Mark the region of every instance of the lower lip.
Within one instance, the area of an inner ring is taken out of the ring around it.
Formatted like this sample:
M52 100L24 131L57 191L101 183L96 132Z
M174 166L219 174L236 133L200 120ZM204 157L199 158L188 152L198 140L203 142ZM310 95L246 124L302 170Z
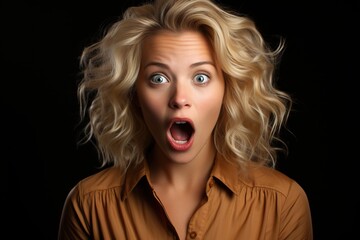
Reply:
M193 136L191 136L191 137L187 142L183 143L179 143L175 140L172 137L170 133L168 136L168 141L172 149L176 151L186 151L190 149L192 145L194 140Z

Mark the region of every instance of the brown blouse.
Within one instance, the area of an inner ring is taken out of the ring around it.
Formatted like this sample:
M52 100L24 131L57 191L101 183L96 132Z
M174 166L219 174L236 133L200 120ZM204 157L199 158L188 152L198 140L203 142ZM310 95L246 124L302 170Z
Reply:
M186 239L200 239L231 240L235 239L258 240L262 239L273 240L283 239L292 240L313 240L311 213L306 193L296 182L278 171L270 168L252 166L247 169L246 174L228 162L218 157L215 162L212 172L206 187L206 196L201 205L192 216L188 226ZM155 240L178 239L177 233L159 199L150 184L148 167L146 163L135 169L130 169L124 178L121 177L119 169L115 167L107 168L79 182L70 192L65 202L60 223L58 239L104 239Z

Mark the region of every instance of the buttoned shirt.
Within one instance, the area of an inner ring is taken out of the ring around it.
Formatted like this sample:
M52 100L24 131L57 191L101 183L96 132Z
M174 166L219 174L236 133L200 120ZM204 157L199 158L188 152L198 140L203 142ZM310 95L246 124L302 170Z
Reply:
M199 207L193 214L188 224L186 239L233 240L237 239L252 240L301 240L309 240L313 239L310 207L306 193L298 183L276 169L262 166L252 165L243 170L230 162L225 160L221 156L217 156L205 189L205 196ZM130 168L123 178L119 167L110 167L102 170L84 179L77 183L66 198L61 218L58 236L59 240L72 239L100 239L157 240L178 239L178 235L167 214L150 181L149 167L145 161L135 168Z

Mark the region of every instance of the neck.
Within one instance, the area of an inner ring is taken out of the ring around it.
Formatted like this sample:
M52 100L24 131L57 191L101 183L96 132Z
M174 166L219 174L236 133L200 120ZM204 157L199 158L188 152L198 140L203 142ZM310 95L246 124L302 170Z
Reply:
M209 144L209 146L205 146L196 156L189 160L184 162L177 162L172 160L165 156L159 148L155 148L149 158L150 173L151 177L151 181L154 186L166 186L181 190L186 190L193 186L200 185L205 186L207 180L210 174L213 165L216 152L214 147Z

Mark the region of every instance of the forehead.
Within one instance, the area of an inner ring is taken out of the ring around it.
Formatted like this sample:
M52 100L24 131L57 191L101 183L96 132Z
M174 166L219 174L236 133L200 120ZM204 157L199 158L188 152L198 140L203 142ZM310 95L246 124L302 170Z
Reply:
M167 31L159 31L149 36L144 40L143 45L143 58L169 57L174 56L177 58L180 57L191 57L208 58L205 60L213 60L214 52L212 47L208 40L202 33L195 31L188 31L175 32Z

